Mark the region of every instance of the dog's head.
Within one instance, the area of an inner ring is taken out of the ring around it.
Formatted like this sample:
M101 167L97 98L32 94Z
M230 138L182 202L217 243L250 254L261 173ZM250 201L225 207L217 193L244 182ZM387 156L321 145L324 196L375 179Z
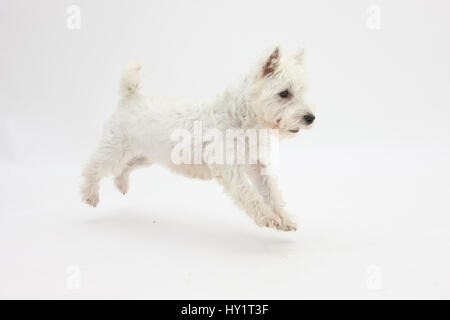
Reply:
M293 136L301 129L307 129L311 127L315 118L312 107L305 99L305 93L308 88L308 82L307 75L304 68L304 48L302 47L292 55L283 56L280 47L276 46L263 55L256 67L252 72L249 97L251 107L255 113L261 126L270 128L279 129L282 136Z

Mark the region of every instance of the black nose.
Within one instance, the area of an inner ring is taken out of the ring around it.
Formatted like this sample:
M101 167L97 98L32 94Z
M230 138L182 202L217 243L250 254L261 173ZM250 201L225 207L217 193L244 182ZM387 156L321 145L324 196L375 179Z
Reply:
M315 121L315 116L312 114L308 114L304 116L304 120L308 125L313 123L314 119Z

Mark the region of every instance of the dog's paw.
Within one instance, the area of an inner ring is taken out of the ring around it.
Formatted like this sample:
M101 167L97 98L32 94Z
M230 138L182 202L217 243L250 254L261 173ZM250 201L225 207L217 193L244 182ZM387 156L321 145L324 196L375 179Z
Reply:
M296 231L297 229L297 225L296 223L290 214L289 214L283 209L279 209L275 211L280 217L282 222L280 226L279 230L286 231Z
M279 230L284 231L295 231L297 230L297 226L295 222L291 221L289 222L285 222L280 226Z
M281 215L282 224L280 228L280 230L285 231L296 231L297 229L297 225L296 223L289 215L285 214L282 217Z
M257 225L270 228L279 229L282 224L281 218L279 216L275 215L265 215L261 217L256 221Z
M125 195L128 191L129 187L128 179L121 176L119 176L114 179L115 185L120 192Z
M81 195L82 201L86 203L90 206L94 207L98 204L99 200L98 184L90 182L88 179L81 187L80 192L81 190Z
M99 197L98 193L93 193L95 194L91 194L83 198L84 202L93 207L96 207L99 201Z

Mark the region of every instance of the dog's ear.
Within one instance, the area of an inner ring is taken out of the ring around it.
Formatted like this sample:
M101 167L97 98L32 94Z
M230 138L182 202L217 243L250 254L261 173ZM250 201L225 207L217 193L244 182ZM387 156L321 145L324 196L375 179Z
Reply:
M298 62L296 63L302 64L304 63L305 49L305 43L302 43L297 50L294 55L294 59Z
M262 71L262 76L265 77L269 76L269 75L273 74L278 67L280 62L280 55L281 55L279 46L275 46L272 50L268 51L270 54L265 56L265 58L263 62Z

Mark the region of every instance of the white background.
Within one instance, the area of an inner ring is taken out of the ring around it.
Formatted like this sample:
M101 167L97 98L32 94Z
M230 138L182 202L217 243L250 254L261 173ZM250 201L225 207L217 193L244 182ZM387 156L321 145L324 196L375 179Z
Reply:
M450 200L450 124L450 58L448 1L137 1L45 1L1 0L0 23L0 298L366 298L450 298ZM115 109L119 74L124 65L134 58L144 66L144 91L153 94L210 98L243 72L267 46L277 41L292 49L305 40L307 44L306 65L311 74L310 100L317 105L315 128L281 144L280 179L289 211L297 217L301 229L294 233L282 233L258 227L226 197L215 183L184 179L156 166L134 173L129 194L122 196L107 178L101 185L100 204L93 210L80 201L78 191L81 168L96 143L104 119ZM67 29L67 7L73 3L81 8L81 30ZM378 5L382 17L379 31L366 27L368 5Z

